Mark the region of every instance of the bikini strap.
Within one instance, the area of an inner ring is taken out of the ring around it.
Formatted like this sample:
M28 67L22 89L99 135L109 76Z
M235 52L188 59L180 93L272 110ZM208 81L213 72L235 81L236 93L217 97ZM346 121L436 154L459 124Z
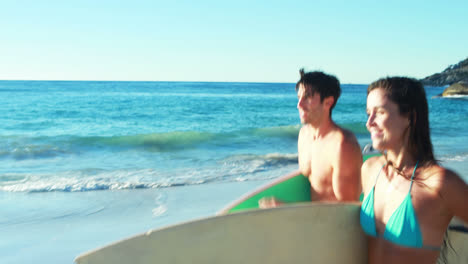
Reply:
M375 178L374 187L375 187L378 177L379 177L382 170L385 166L387 163L383 164L383 165L379 171L379 172Z
M412 187L414 180L413 181L415 173L415 172L417 168L419 162L418 160L415 166L412 174L411 178L410 182L411 180L409 192L411 192Z

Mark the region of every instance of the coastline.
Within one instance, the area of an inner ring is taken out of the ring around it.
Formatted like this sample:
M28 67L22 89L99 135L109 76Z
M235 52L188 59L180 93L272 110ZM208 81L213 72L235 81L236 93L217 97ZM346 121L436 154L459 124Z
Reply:
M73 259L80 254L147 231L215 215L222 208L236 199L262 185L266 184L269 180L253 181L204 184L155 189L143 189L104 191L76 192L41 192L35 193L13 192L0 192L0 204L8 218L0 218L2 224L0 230L3 234L0 240L0 262L13 264L32 263L39 259L46 259L48 263L73 263ZM440 162L442 165L458 173L468 183L468 163L452 160Z
M240 196L267 182L265 181L248 181L243 182L217 183L157 189L144 189L109 191L99 191L79 193L50 192L38 193L24 193L0 192L0 205L5 208L4 212L9 217L2 219L0 245L0 262L13 264L26 263L33 263L40 259L48 263L73 263L73 259L79 254L146 231L210 216L214 216L217 211ZM15 207L11 206L11 200L15 200ZM34 209L30 206L35 203Z

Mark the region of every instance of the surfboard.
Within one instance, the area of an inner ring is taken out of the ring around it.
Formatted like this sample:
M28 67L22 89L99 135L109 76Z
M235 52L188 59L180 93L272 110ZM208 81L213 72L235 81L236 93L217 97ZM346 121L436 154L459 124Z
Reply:
M366 238L360 227L359 220L359 203L325 203L310 202L299 204L295 204L272 209L239 211L241 212L207 218L151 231L115 243L84 254L76 258L76 263L81 264L159 263L192 263L196 264L219 263L336 263L362 264L367 262Z
M463 226L451 226L447 232L448 238L448 245L445 253L441 253L446 255L446 261L441 261L436 263L460 264L464 264L468 263L468 229ZM440 259L443 259L441 255Z
M162 263L191 263L195 264L216 263L367 263L366 237L360 226L359 219L360 203L327 203L310 201L310 185L308 179L297 171L279 178L264 186L245 195L220 211L216 216L149 231L78 256L74 261L79 264ZM446 264L468 264L468 230L461 225L449 227L448 234L450 245L446 253ZM250 210L258 207L258 199L273 196L288 204L277 208L258 210ZM376 154L363 156L366 159Z
M265 197L274 197L285 203L293 203L311 201L311 193L309 180L303 175L298 170L287 175L281 177L243 196L219 211L217 214L219 215L236 212L243 210L259 208L258 203L259 200ZM371 153L363 155L363 159L364 161L371 157L379 155L381 154L368 151Z
M298 171L292 173L279 178L245 195L228 205L217 213L219 215L228 214L245 210L258 209L258 202L261 198L268 197L274 197L287 204L289 203L306 202L311 200L310 191L310 184L307 178ZM440 263L457 264L468 264L468 230L462 222L453 220L447 232L449 244L445 252L446 260ZM364 161L373 156L380 155L379 153L371 153L363 156Z
M236 212L243 210L259 208L258 203L259 200L265 197L274 197L285 203L294 203L311 201L311 192L309 180L298 171L296 171L281 177L243 196L219 211L216 215L219 215Z

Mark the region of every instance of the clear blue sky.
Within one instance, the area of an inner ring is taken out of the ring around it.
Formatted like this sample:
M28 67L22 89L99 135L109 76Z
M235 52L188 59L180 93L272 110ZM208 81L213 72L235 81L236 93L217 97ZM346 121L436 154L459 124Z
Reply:
M118 80L185 81L294 82L298 80L298 69L319 70L334 74L344 83L359 83L366 84L386 75L404 75L419 78L441 71L448 66L468 57L468 21L466 17L468 1L377 1L243 1L146 1L88 0L46 1L0 0L0 80Z

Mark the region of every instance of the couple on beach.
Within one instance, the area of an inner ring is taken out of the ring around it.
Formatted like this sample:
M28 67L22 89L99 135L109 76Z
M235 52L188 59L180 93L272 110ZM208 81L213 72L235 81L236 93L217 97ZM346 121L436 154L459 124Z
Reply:
M449 223L455 215L468 223L468 204L462 202L468 197L468 185L455 173L440 166L434 156L430 135L427 100L423 85L415 79L403 77L389 77L380 79L369 85L367 92L367 112L368 118L366 126L371 135L373 148L380 151L382 155L370 158L363 163L360 148L356 138L352 133L338 126L331 118L332 111L341 93L339 80L335 77L321 72L305 72L300 69L300 79L296 85L299 115L303 125L299 133L298 144L299 167L302 174L308 177L311 185L312 201L357 201L362 191L364 195L360 219L362 228L369 238L369 263L435 263L445 245L444 236ZM272 198L260 200L260 207L277 207L282 202Z

